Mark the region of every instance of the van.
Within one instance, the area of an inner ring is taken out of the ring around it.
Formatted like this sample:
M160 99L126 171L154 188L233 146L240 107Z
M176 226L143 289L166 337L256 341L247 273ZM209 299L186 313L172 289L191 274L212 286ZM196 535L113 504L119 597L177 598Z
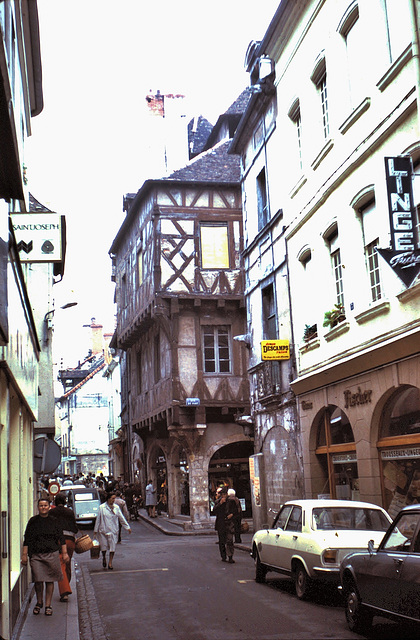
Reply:
M96 519L99 511L100 501L98 490L93 487L87 487L83 485L69 485L61 488L61 492L66 495L67 502L67 506L74 511L76 522L78 524L90 524L95 525Z

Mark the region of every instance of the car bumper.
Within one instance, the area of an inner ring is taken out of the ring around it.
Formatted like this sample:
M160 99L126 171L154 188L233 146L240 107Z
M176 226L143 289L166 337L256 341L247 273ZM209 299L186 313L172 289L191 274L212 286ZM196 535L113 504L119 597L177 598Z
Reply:
M340 580L340 574L339 567L314 567L313 570L315 577L324 580L338 583Z

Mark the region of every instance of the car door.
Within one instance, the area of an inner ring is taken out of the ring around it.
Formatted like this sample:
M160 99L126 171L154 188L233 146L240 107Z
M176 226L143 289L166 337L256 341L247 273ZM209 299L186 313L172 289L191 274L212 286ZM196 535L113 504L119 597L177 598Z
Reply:
M420 510L417 516L417 531L414 536L411 548L404 557L399 573L399 586L401 597L399 604L401 614L417 620L420 620Z
M262 562L274 567L279 567L278 553L279 549L278 544L279 540L282 536L293 507L292 505L285 505L280 511L274 522L272 529L268 529L266 533L261 540L262 544L260 552L260 558Z
M407 559L410 555L411 546L417 523L411 513L402 513L391 530L386 535L377 552L365 560L362 566L358 577L359 587L362 598L366 603L384 610L396 613L402 613L402 604L404 600L404 581L401 580ZM405 589L409 587L407 582ZM411 574L407 570L407 575Z
M272 546L273 558L272 565L287 572L291 572L291 561L295 551L299 536L302 532L302 506L293 505L291 511L284 528L276 532L274 545Z

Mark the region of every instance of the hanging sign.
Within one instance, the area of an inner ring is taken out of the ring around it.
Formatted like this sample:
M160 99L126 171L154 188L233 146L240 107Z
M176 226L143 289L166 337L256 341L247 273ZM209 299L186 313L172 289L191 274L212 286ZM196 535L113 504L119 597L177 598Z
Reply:
M387 249L377 248L378 253L382 256L407 287L413 283L420 271L420 250L415 248L415 211L412 187L412 162L409 156L385 157L385 164L388 204L391 236L391 248Z
M262 340L261 343L262 360L283 360L290 359L290 346L288 340Z

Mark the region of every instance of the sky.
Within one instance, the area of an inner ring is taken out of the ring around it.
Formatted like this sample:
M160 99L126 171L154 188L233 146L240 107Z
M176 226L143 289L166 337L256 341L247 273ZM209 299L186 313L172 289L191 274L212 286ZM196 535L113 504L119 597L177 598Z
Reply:
M142 151L142 140L145 134L145 96L150 91L185 95L191 115L203 115L214 124L220 114L224 113L250 82L244 68L245 55L250 41L262 39L279 4L279 0L215 0L206 3L195 0L162 0L155 2L135 0L38 0L43 81L44 109L40 115L32 119L32 134L27 142L25 159L29 190L37 200L50 209L66 216L67 232L67 247L64 279L52 287L56 306L54 343L56 359L66 366L75 366L86 354L89 346L87 326L93 317L108 333L115 328L114 285L111 281L111 262L108 251L125 215L122 208L124 194L138 191L147 177L147 158ZM78 305L63 311L60 307L75 300Z

